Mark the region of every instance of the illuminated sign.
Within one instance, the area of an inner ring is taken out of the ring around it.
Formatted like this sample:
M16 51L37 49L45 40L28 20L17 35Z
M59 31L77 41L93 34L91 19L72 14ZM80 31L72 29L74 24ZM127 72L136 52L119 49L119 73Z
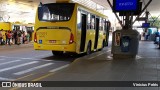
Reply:
M137 11L138 9L138 5L139 3L138 2L140 1L136 0L113 0L113 11L116 12L130 11Z
M142 23L142 27L145 28L149 28L150 27L150 23Z

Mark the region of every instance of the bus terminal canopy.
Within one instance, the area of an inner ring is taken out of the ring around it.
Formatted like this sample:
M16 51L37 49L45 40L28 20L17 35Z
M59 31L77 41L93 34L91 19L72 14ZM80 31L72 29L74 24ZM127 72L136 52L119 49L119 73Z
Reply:
M55 2L55 0L28 0L30 1L24 0L0 0L0 17L1 17L0 20L2 20L1 18L7 18L4 20L8 20L8 16L10 17L9 20L10 22L14 22L18 20L18 21L29 22L31 21L34 22L35 14L35 13L40 2L41 1L43 2L41 3L46 3ZM107 0L72 0L75 2L82 3L86 6L92 7L92 8L96 10L103 11L103 9L106 10L111 10L111 8L110 8L108 3ZM153 16L158 16L160 15L159 8L160 0L153 0L149 7L147 9L152 15ZM143 2L143 6L144 8L144 4L145 4L150 0L140 0ZM113 0L110 0L111 4L114 5L112 4Z

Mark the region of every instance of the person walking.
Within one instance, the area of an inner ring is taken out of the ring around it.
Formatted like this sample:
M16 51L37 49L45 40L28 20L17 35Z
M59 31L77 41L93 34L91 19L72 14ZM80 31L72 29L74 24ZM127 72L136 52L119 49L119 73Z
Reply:
M17 30L17 44L20 45L21 43L21 38L22 34L20 30Z

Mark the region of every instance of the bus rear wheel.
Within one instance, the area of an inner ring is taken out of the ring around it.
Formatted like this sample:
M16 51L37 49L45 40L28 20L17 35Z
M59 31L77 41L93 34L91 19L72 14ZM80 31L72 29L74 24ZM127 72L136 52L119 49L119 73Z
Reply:
M86 54L88 55L91 54L91 42L88 43Z
M54 56L58 56L63 55L63 52L61 51L52 51L52 53Z

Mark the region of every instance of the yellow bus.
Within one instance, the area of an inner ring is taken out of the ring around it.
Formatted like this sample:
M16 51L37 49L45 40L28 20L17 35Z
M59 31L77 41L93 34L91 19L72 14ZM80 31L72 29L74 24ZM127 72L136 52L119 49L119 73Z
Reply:
M0 30L4 30L2 32L3 38L2 36L3 40L6 40L5 33L13 28L10 26L13 25L9 22L0 22Z
M18 22L12 22L14 23L10 22L0 22L0 29L3 29L4 31L8 31L8 30L12 31L13 29L18 30L18 29L23 30L25 29L23 28L24 26L22 23Z
M3 39L6 40L5 33L8 31L19 30L27 32L28 28L30 29L34 26L29 24L25 25L23 24L17 21L18 22L0 22L0 30L4 30L2 31L3 37Z
M38 6L36 17L34 35L34 49L37 50L52 50L53 55L61 55L64 53L74 53L78 54L85 53L90 54L92 51L99 50L103 49L105 43L108 43L108 39L107 39L106 35L108 35L107 24L107 16L101 14L84 6L77 3L51 3L49 4L42 4Z

